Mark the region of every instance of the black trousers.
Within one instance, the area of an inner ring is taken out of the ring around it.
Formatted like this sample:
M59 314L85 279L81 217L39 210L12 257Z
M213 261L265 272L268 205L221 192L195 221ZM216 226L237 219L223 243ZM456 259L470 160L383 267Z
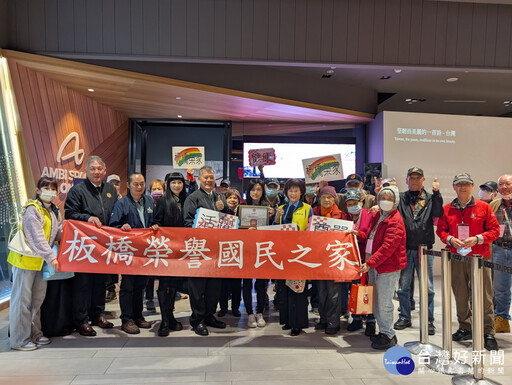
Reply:
M72 282L72 304L71 308L73 323L76 327L102 316L103 316L105 308L105 284L107 276L106 274L89 273L75 273L75 277L71 278Z
M256 298L257 302L256 313L263 313L265 307L266 293L267 288L268 284L268 279L256 279L254 284L254 288L256 292ZM243 279L243 298L246 311L248 315L254 314L252 300L253 279Z
M280 285L279 295L280 301L279 310L280 324L285 324L293 328L303 329L309 327L308 314L308 301L307 290L305 290L301 293L296 293L285 285L285 280L280 280L276 283Z
M147 282L145 289L145 296L146 300L151 301L155 300L154 299L154 288L155 278L153 277L148 277Z
M317 282L319 306L320 321L318 322L327 324L327 328L340 328L340 320L342 303L341 296L341 289L342 283L337 283L331 280L318 280Z
M220 294L222 282L221 278L210 278L188 277L188 285L190 302L192 313L190 319L190 326L195 327L200 323L213 318L216 310Z
M221 294L219 300L220 308L226 310L228 309L228 304L229 296L231 293L231 310L238 310L241 302L242 282L241 278L222 278Z
M143 294L146 286L147 278L146 276L132 275L122 275L119 297L119 301L120 305L122 322L125 323L131 320L134 321L143 318L142 312L143 310Z

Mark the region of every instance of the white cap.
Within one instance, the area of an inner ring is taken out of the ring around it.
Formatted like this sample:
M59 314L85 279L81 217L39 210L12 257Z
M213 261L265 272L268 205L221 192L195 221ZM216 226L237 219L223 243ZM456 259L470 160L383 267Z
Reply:
M112 174L107 177L107 182L115 181L119 181L119 182L121 181L119 176L115 174Z

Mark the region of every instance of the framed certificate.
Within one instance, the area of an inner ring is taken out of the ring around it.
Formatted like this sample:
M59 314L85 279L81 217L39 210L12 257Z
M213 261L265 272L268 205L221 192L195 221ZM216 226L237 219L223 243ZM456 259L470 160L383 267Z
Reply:
M269 218L268 211L268 206L258 206L240 205L238 208L239 217L240 221L240 228L245 228L263 226L268 225Z

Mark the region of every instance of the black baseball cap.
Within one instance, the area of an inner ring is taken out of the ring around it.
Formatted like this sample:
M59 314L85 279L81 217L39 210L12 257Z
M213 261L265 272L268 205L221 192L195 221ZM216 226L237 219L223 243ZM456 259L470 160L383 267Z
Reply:
M230 181L227 179L223 179L222 181L221 179L220 186L225 185L228 187L230 187Z
M346 184L351 183L349 182L354 182L363 183L363 180L361 176L357 174L351 174L347 176L346 180Z
M492 181L488 181L478 187L480 187L480 189L487 189L491 191L492 192L498 192L498 186L497 182Z
M266 181L266 185L269 186L272 184L273 184L279 187L280 185L279 181L276 179L269 179Z
M424 173L422 169L417 167L413 167L409 169L407 173L407 176L409 176L413 173L416 173L422 175L420 176L424 176Z

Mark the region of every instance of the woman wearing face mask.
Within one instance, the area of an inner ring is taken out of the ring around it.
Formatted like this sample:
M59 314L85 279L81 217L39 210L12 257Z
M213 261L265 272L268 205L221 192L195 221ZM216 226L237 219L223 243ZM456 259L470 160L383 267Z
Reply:
M370 228L370 223L373 216L370 209L362 209L363 203L359 190L348 191L345 195L345 200L348 213L343 213L342 218L354 222L354 229L347 232L356 235L361 257L363 263L365 260L365 252L367 236ZM352 283L360 283L359 279L352 282L342 283L342 312L348 309L348 304L350 288ZM347 331L355 331L363 328L363 316L352 314L353 321L347 325ZM366 316L366 325L365 336L373 336L376 330L375 319L372 313Z
M229 297L231 293L231 303L232 315L239 318L241 314L239 309L241 301L242 281L240 278L222 278L221 292L219 298L220 311L216 314L220 317L227 315L228 307ZM229 189L224 195L226 198L226 202L229 208L236 214L238 211L238 206L240 205L241 197L238 191L234 189Z
M152 225L156 224L161 227L183 227L183 204L186 198L186 192L184 186L185 181L183 175L178 172L173 172L167 180L167 186L164 196L156 201L156 205L154 215L154 219ZM158 335L164 337L169 335L170 331L178 331L183 329L181 322L177 321L173 314L178 284L178 279L175 277L168 277L160 276L157 294L160 307L162 320L158 331Z
M156 201L162 197L165 193L165 184L163 180L159 179L156 179L151 182L149 187L149 191L152 197L155 202L155 207L156 205Z
M37 349L37 345L49 344L51 340L43 335L41 327L40 309L46 295L47 281L44 281L41 270L45 261L58 271L58 263L52 247L60 238L62 230L62 220L57 207L51 202L57 197L58 185L54 178L42 177L37 184L35 200L29 200L23 208L22 215L22 230L31 249L36 253L38 257L23 256L15 252L10 252L7 261L12 265L13 281L10 310L10 339L11 349L27 351Z
M319 292L317 293L319 305L318 304L320 318L319 322L315 325L315 330L325 330L325 334L336 334L340 328L340 317L342 305L340 293L342 283L331 280L319 280L315 281ZM318 193L320 206L313 208L313 214L336 219L341 219L343 214L336 205L336 192L333 186L325 186Z
M254 315L252 300L253 279L243 279L243 297L246 311L248 315L248 328L264 327L266 324L262 314L266 305L266 294L268 283L268 279L256 279L254 286L256 293L257 304L256 311L256 315ZM246 205L263 206L268 208L269 218L269 223L273 222L274 211L268 202L266 198L264 183L261 180L258 179L249 181L249 185L246 191Z
M309 183L311 184L306 184L306 187L304 195L302 200L313 208L314 208L320 205L317 194L317 191L318 187L317 183Z
M397 208L399 203L399 192L397 186L389 186L383 188L378 195L377 199L379 210L372 218L366 248L366 261L361 267L360 273L368 273L369 279L369 284L374 286L374 314L380 329L380 333L371 337L373 349L384 350L396 345L397 341L393 326L393 312L394 308L392 298L400 276L400 271L407 265L406 248L406 232L403 220Z
M278 307L280 315L280 324L284 324L283 330L287 330L291 329L291 336L298 336L304 328L308 328L308 304L307 291L305 290L301 293L296 293L287 286L283 280L278 281L279 289L279 296L280 302ZM305 192L305 185L304 181L297 179L288 179L284 187L284 192L290 202L279 207L276 211L274 223L279 224L287 224L294 223L298 225L300 231L306 231L309 219L313 214L311 206L299 200Z

